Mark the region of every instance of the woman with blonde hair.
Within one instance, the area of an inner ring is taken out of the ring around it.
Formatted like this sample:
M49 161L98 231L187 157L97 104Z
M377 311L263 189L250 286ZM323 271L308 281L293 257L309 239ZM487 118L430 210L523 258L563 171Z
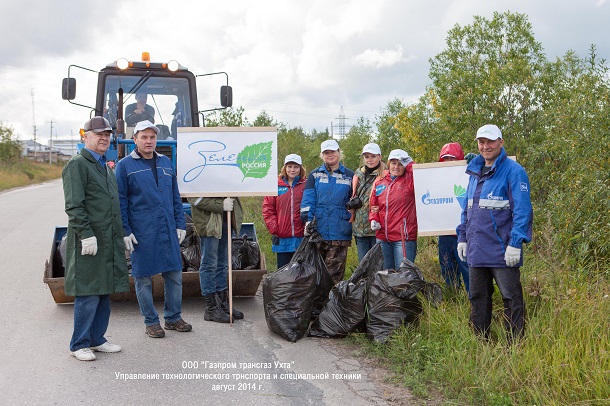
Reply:
M263 201L262 211L265 223L272 236L272 251L277 254L277 270L289 263L304 235L304 226L300 218L300 206L306 181L306 172L300 156L296 154L290 154L285 157L284 164L278 177L278 196L266 196Z

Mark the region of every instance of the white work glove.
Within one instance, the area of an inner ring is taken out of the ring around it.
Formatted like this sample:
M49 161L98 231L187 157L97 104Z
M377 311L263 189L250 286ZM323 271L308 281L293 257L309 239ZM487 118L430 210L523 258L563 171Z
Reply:
M505 260L506 264L508 267L512 267L516 266L519 262L521 257L521 249L510 246L507 246L505 254Z
M228 212L233 211L233 199L231 198L225 198L223 201L223 210Z
M186 230L178 229L176 229L177 233L177 237L178 237L179 244L181 244L185 238L186 234Z
M122 239L124 239L125 249L129 251L131 254L135 249L135 244L139 244L135 237L133 233L132 233L128 236L126 236Z
M381 224L375 220L372 220L370 224L372 230L375 231L380 230L381 228Z
M98 248L97 244L97 240L95 236L87 238L81 240L82 247L81 254L82 255L96 255Z
M467 243L465 242L459 242L457 246L457 252L459 257L461 261L466 262L467 262Z
M304 236L310 236L309 228L310 222L311 221L307 221L305 224L304 231Z

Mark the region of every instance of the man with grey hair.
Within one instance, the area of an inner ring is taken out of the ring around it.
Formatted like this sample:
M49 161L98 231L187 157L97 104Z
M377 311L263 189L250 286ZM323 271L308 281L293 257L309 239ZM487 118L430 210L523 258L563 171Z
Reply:
M74 305L74 328L70 346L70 353L80 361L94 361L96 357L93 351L112 353L121 351L121 346L108 342L104 336L109 323L110 311L110 294L117 292L129 292L129 287L117 186L115 175L106 164L105 154L110 144L111 127L106 119L98 116L87 121L84 126L84 148L65 165L62 174L65 208L68 219L66 250L66 268L64 286L66 295L75 296Z

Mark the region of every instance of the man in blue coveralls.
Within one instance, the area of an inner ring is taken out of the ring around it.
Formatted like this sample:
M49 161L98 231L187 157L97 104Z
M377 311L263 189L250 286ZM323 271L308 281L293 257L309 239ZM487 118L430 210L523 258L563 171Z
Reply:
M192 327L181 318L182 290L182 263L180 245L186 234L186 224L177 184L176 174L168 157L155 152L158 130L150 121L141 121L135 126L133 138L137 148L127 156L119 161L116 167L116 174L125 238L125 245L131 253L132 275L135 280L136 294L146 327L145 333L152 338L162 338L166 334L160 324L158 314L153 304L152 285L152 276L161 273L164 280L164 309L165 329L183 332L191 331Z

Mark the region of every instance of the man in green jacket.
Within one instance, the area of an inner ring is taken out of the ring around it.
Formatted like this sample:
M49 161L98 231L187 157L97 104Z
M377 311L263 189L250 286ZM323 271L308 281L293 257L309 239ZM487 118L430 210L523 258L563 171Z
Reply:
M96 357L93 351L112 353L121 351L121 347L106 340L104 336L108 326L110 314L110 293L130 291L125 254L125 249L116 178L113 172L106 164L105 153L109 147L111 128L107 120L100 116L92 118L85 123L84 136L85 148L67 163L62 174L66 213L68 217L66 251L65 294L75 296L74 307L74 329L70 345L70 353L81 361L94 361Z
M206 302L206 309L203 320L225 323L230 322L228 299L228 262L230 258L228 251L228 245L227 216L226 212L230 213L232 229L239 233L243 218L243 211L239 198L187 198L192 207L192 218L201 242L201 260L199 272L201 292ZM243 313L232 308L233 319L243 319Z

